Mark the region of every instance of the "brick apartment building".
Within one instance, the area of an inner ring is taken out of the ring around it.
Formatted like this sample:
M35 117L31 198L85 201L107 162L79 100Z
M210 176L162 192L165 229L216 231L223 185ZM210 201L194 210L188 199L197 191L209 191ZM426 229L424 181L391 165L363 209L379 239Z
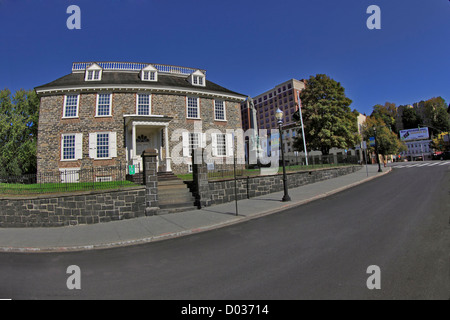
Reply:
M158 170L177 173L187 173L190 169L190 150L198 146L206 146L207 141L211 144L214 157L222 158L231 156L233 151L233 143L231 134L227 134L225 130L241 128L241 119L240 104L247 97L206 80L206 70L157 64L116 62L85 62L73 64L71 73L47 84L35 88L40 100L40 107L37 158L38 173L72 171L104 166L123 166L134 165L138 168L142 168L141 152L149 147L158 151ZM211 129L216 129L216 133L211 133L208 138L204 133Z

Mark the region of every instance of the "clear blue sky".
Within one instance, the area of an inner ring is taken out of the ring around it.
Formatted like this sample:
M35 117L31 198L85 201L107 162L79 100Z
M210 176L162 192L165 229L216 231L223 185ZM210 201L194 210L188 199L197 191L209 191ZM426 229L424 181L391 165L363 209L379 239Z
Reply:
M69 0L0 0L0 88L9 88L13 92L21 88L30 89L54 80L71 72L71 64L75 61L123 61L159 63L206 69L208 79L239 93L254 96L290 78L302 79L323 72L341 83L345 87L347 96L353 100L352 108L370 115L374 104L384 104L387 100L401 106L441 95L450 104L450 2L446 0L297 0L290 1L204 0L106 0ZM67 7L74 4L81 8L81 30L70 30L66 27ZM370 30L366 27L367 9L373 3L381 8L381 30Z

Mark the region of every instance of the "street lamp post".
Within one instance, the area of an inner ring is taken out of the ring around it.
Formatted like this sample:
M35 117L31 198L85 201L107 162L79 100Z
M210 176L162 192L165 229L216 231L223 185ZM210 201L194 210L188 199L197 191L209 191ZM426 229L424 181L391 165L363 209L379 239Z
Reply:
M283 141L282 127L283 121L283 112L279 108L276 112L276 117L278 121L280 136L280 145L282 157L283 176L284 194L284 195L282 199L283 202L291 201L291 199L288 193L287 180L286 170L285 165L284 148Z
M377 161L379 168L378 172L382 172L380 160L379 156L378 147L377 131L375 127L374 129L375 137L375 149L376 153Z

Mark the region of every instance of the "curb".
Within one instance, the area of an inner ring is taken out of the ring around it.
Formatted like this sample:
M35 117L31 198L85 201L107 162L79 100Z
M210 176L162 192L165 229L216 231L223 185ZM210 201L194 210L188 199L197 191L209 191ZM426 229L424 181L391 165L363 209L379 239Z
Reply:
M390 166L389 170L375 176L364 179L337 189L317 195L308 199L295 202L288 203L278 208L265 211L249 216L238 216L234 219L224 222L206 226L204 226L193 229L167 233L155 236L131 240L120 241L102 244L78 246L56 247L28 248L6 247L0 247L0 253L36 253L75 252L97 250L116 248L144 244L182 237L222 228L249 221L280 212L289 209L295 208L314 201L319 200L352 188L385 175L393 171Z

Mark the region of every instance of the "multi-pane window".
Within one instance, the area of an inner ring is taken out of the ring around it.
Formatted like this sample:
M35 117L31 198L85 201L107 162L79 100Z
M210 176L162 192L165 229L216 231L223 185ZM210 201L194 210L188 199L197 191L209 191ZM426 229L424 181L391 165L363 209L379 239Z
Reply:
M217 156L226 156L227 154L227 153L226 134L217 134Z
M78 115L78 95L67 95L65 99L64 117L77 117Z
M144 95L138 94L137 110L137 114L140 115L149 115L151 114L150 99L150 95Z
M111 95L109 94L98 94L97 112L97 116L110 116L111 114Z
M143 71L143 80L148 81L156 81L156 72L154 71Z
M98 133L97 136L97 153L96 157L99 158L108 158L109 156L109 134L107 133Z
M62 141L62 154L63 152L62 159L65 160L74 160L75 158L75 134L70 134L72 135L64 135Z
M198 102L198 98L192 97L187 97L187 118L199 118L199 111Z
M202 76L195 76L194 74L193 79L193 84L195 85L199 85L203 86L204 81Z
M199 143L199 133L189 133L189 149L190 155L194 149L195 150L200 146Z
M218 120L225 120L225 105L224 101L219 100L215 100L215 119Z
M100 70L88 70L87 72L87 76L86 80L90 81L95 80L100 80Z

